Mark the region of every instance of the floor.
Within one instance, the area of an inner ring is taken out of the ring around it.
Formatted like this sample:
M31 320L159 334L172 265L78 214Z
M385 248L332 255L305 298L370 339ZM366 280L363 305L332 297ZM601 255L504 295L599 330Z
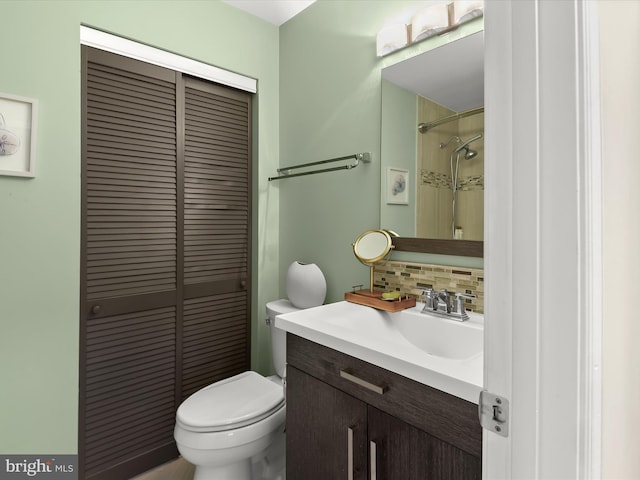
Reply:
M178 459L160 466L154 469L144 473L129 480L192 480L194 473L194 466L192 465L182 458L178 458Z
M266 449L256 456L252 457L252 478L255 480L286 480L285 434L284 431L278 431L273 436L272 441ZM181 457L130 479L131 480L193 480L195 467Z

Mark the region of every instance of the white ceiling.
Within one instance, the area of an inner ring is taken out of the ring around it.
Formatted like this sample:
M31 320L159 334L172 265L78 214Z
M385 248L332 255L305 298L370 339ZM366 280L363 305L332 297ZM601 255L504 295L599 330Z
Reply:
M228 4L269 22L277 26L279 26L302 11L316 1L314 0L223 0Z
M383 69L382 78L457 112L479 107L484 105L484 37L483 32L478 32L395 64Z

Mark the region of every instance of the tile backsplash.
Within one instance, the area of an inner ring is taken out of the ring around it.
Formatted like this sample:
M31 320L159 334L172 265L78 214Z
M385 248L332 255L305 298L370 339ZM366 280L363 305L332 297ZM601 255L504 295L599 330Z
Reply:
M465 308L482 314L484 310L484 270L471 268L405 262L401 261L381 261L376 264L374 270L374 283L376 289L387 291L400 291L406 294L416 297L418 301L422 301L421 296L423 290L430 287L437 291L445 289L452 293L459 292L475 295L475 299L466 299Z

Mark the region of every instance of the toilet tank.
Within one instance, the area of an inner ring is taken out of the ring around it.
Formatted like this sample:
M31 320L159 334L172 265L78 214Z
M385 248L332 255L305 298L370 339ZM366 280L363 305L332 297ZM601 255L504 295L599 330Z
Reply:
M278 376L284 379L286 359L286 332L275 327L275 317L281 314L293 312L301 310L291 304L290 300L282 299L267 303L266 310L269 321L269 325L271 337L271 350L273 367Z

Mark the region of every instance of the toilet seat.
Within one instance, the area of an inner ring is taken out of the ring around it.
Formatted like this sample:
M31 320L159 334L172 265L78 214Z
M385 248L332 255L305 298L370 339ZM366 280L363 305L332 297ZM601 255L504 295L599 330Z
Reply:
M284 406L284 395L282 387L253 371L248 371L215 383L194 393L181 404L177 412L177 422L186 430L194 432L217 432L235 429L250 425L270 416Z

